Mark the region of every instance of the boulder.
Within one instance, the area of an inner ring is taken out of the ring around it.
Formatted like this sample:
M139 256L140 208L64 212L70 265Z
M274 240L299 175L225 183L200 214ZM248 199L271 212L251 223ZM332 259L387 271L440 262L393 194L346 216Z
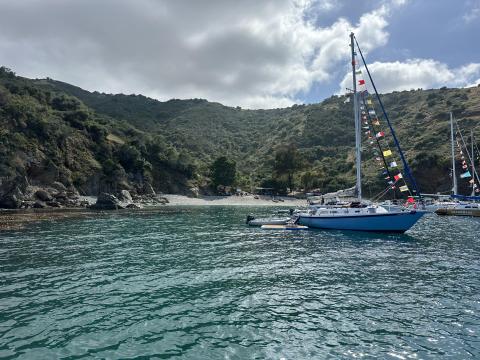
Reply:
M189 195L194 197L198 197L200 192L199 188L197 187L193 187L189 188Z
M44 189L40 189L35 192L35 194L36 198L42 201L51 201L52 199L51 195L45 190Z
M121 190L119 196L119 200L120 200L124 202L132 203L132 197L129 191L127 190Z
M129 209L139 209L142 207L138 205L133 203L131 203L127 205L126 208Z
M8 194L6 195L0 199L0 208L11 209L18 209L22 205L22 201L14 194Z
M100 210L111 210L122 209L123 207L117 197L111 194L107 193L101 193L98 197L96 203L90 206L91 209Z
M157 197L158 204L159 203L163 205L165 205L169 203L169 200L167 198L163 197Z
M82 200L79 202L79 206L82 207L89 207L90 204L89 204L88 200Z
M33 204L33 208L45 208L46 206L47 205L43 202L41 201L37 201Z
M149 183L145 183L143 187L143 190L144 194L149 195L155 195L156 193L151 184Z
M0 208L15 209L20 208L22 204L22 200L24 196L23 192L26 190L28 182L25 177L17 177L17 178L7 181L0 178Z
M66 192L67 190L67 189L63 183L56 181L52 183L51 186L53 188L59 192Z
M64 191L62 191L54 195L54 198L59 201L66 201L68 197L66 192Z
M46 205L50 206L51 207L57 207L57 208L61 207L61 204L56 201L49 201L45 203L47 204Z

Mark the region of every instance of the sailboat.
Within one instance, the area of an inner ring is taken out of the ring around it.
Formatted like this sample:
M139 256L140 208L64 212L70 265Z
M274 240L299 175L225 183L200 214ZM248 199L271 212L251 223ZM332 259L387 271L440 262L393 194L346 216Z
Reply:
M314 228L380 232L393 232L402 233L409 230L426 212L413 209L386 208L379 205L363 203L362 198L361 167L361 147L362 125L360 118L367 123L370 119L370 132L376 128L372 125L379 123L374 111L370 108L371 100L359 95L364 95L368 91L357 92L357 78L356 47L360 53L364 66L389 127L403 163L406 174L413 185L415 194L420 195L417 189L416 183L410 171L392 126L389 120L362 53L354 34L350 33L350 40L352 63L353 91L353 106L354 110L356 143L355 151L356 157L356 194L358 200L347 205L335 207L318 205L310 207L308 211L298 215L297 223ZM391 174L391 169L398 167L396 162L387 163L386 157L392 154L391 150L386 150L381 153L388 177L392 179L389 188L395 188L397 182L401 180L406 184L400 187L400 191L409 191L402 174L399 172L395 175ZM370 143L379 142L377 138L384 137L384 132L377 132ZM359 86L366 84L364 79L358 81ZM413 200L413 195L409 199Z
M479 179L475 166L475 153L474 149L475 143L473 132L471 129L471 154L468 153L463 135L457 123L457 130L461 141L456 140L461 157L463 174L460 174L460 178L465 179L470 179L469 182L471 184L472 188L471 196L458 195L458 186L456 172L455 149L454 119L452 113L450 113L451 141L452 163L452 173L453 185L451 197L456 200L460 200L462 202L455 202L451 205L439 204L435 212L439 215L471 216L480 217L480 205L476 202L480 202L480 196L478 196L480 189L476 183ZM464 145L465 149L466 159L463 152L463 148L460 144L460 142ZM468 169L467 160L471 162L471 170Z

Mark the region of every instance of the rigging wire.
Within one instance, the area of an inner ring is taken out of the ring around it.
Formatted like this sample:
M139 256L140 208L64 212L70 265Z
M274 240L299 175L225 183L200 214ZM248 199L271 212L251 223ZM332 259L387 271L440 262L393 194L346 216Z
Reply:
M466 144L464 137L456 119L455 120L456 126L458 134L460 134L460 137L464 148L470 162L471 165L473 160L474 162L474 159L472 159L467 147ZM478 181L480 182L480 179L477 172L476 167L473 175L472 173L472 177L474 181L476 176L477 180Z
M394 130L389 119L385 109L382 101L377 90L374 82L370 72L368 68L367 64L357 40L356 37L354 37L356 45L358 49L369 78L374 90L378 101L381 107L386 120L389 127L396 146L397 146L398 150L404 166L404 169L414 189L414 191L419 197L421 200L421 194L418 187L416 182L411 172L402 150L399 143Z
M398 181L397 179L393 184L388 186L387 188L383 190L372 198L372 202L376 202L388 193L388 191L393 190L392 187L392 186L396 186L396 185Z

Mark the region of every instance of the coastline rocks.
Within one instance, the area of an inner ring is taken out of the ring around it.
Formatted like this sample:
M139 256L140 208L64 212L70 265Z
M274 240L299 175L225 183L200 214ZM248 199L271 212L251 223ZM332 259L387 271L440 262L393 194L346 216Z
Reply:
M149 183L145 183L143 187L143 190L144 194L149 195L156 195L156 193L151 184Z
M148 207L155 207L164 205L168 203L167 199L153 189L152 185L148 183L143 183L141 187L137 189L133 188L128 189L124 187L116 193L102 192L98 197L92 196L80 195L76 187L63 181L53 181L49 183L30 182L26 177L18 177L16 178L7 180L0 178L0 208L9 209L16 209L81 208L88 208L96 210L137 209ZM191 193L198 194L198 189L193 188Z
M22 201L14 194L8 194L6 195L0 199L0 208L12 209L16 209L21 207Z
M188 189L190 190L189 191L188 195L192 196L193 197L198 197L200 193L200 189L197 187L192 187Z
M165 205L169 203L169 200L165 197L157 197L158 204L159 202L161 205Z
M37 208L37 209L41 208L45 208L46 206L46 204L41 201L37 201L33 204L33 208Z
M40 189L35 192L36 199L37 198L42 201L51 201L52 199L51 195L45 190L44 189Z
M168 199L162 196L158 195L143 195L139 196L135 196L135 203L141 206L152 207L163 205L167 204L169 202Z
M12 209L16 209L21 207L23 197L28 185L28 180L24 177L17 177L13 179L7 180L0 178L0 208Z
M61 192L67 192L67 189L63 183L56 181L51 184L51 187L60 193Z
M119 196L118 195L119 200L123 202L132 203L132 197L129 191L127 190L121 190Z
M55 207L58 208L62 207L60 203L56 201L50 201L46 202L46 206L47 205L51 207Z
M121 204L120 200L115 196L111 194L107 193L101 193L98 197L96 203L90 206L91 209L98 210L113 210L122 209L124 208Z
M134 203L131 203L129 204L124 208L129 209L139 209L142 207Z

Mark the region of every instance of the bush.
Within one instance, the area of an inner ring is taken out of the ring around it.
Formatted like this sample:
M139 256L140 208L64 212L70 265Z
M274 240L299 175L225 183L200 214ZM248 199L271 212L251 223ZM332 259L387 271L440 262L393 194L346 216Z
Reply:
M51 105L55 110L64 111L73 110L77 110L80 108L81 104L77 99L69 96L63 95L56 97L51 100Z
M129 145L125 144L126 145L122 145L117 154L118 160L122 167L128 172L135 172L143 168L143 159L141 158L141 154L139 150Z

